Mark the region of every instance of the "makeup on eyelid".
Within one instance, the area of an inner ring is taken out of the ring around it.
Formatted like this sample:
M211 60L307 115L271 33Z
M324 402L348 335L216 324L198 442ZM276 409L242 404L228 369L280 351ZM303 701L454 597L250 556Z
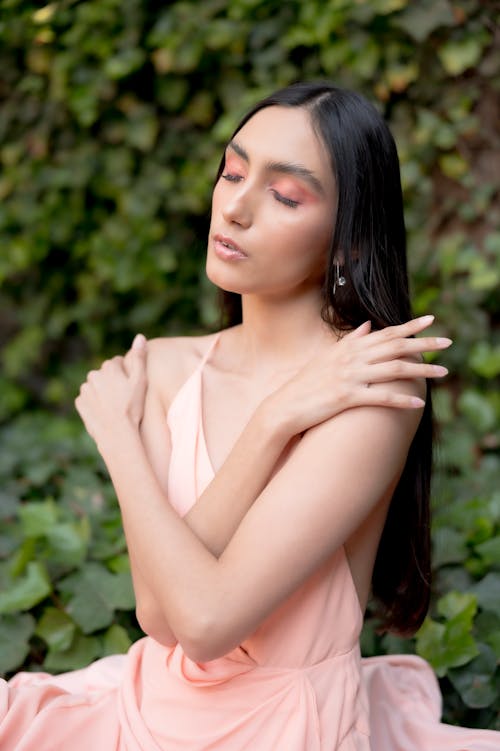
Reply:
M314 200L314 197L311 193L301 186L288 178L279 178L269 183L269 187L277 191L282 195L295 202L302 203L306 202L308 200Z
M279 176L277 178L270 180L267 186L271 191L275 191L286 200L294 204L301 204L309 200L314 200L315 196L297 181L292 178ZM245 171L240 164L235 164L240 160L227 156L225 166L222 176L226 180L235 182L246 177Z
M242 160L234 156L228 154L225 159L225 163L224 172L231 171L240 173L244 173L246 171L242 167Z

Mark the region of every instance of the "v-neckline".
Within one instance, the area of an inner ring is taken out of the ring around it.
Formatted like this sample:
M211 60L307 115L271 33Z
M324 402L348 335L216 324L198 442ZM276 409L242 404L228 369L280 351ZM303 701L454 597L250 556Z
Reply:
M204 403L203 392L203 372L206 365L216 347L222 332L218 332L215 336L215 338L209 347L200 364L197 371L198 377L199 418L198 432L207 464L211 471L212 480L216 473L214 465L209 453L204 424L204 418L203 407Z

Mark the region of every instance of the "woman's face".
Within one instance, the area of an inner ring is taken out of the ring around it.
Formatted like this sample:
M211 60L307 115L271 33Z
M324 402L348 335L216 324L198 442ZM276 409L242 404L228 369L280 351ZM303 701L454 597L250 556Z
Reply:
M328 153L314 131L306 109L273 106L257 112L239 131L226 149L224 170L214 189L207 258L207 274L213 283L225 290L245 294L281 297L319 287L322 280L335 222L336 190Z

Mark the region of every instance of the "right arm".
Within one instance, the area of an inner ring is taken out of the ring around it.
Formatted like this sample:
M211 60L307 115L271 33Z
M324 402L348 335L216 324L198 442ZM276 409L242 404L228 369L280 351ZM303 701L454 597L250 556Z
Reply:
M379 388L367 389L367 384L386 382L399 378L404 380L440 376L434 366L414 361L414 355L424 351L442 349L450 344L430 338L422 339L407 338L430 325L417 320L400 327L393 327L371 334L369 325L364 325L330 347L296 376L262 402L250 419L223 465L200 498L183 519L214 556L220 557L250 508L267 484L277 463L291 439L311 427L347 409L364 405L409 408L419 406L410 395ZM170 439L164 406L153 373L149 384L141 430L141 437L151 466L166 494L167 488L167 472L170 450ZM141 573L139 561L134 560L134 551L130 551L137 601L138 618L144 630L163 644L173 645L177 641Z
M289 433L280 426L278 421L270 419L269 411L261 407L255 411L221 468L196 503L183 518L187 524L212 554L218 557L224 550L245 515L266 484L278 460L290 438ZM168 467L171 445L164 404L153 382L149 384L146 398L144 414L141 426L141 437L152 468L163 490L167 492ZM166 622L156 601L147 584L133 550L129 547L129 551L136 598L137 617L143 630L164 645L173 645L178 641Z

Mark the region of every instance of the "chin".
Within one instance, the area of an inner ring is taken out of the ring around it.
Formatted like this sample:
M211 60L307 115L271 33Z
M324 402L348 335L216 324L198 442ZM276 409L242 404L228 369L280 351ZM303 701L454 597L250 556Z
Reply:
M208 256L206 266L206 276L214 285L223 291L239 294L246 294L252 291L242 278L242 274L235 273L235 270L226 268L219 263L217 259L212 260Z

